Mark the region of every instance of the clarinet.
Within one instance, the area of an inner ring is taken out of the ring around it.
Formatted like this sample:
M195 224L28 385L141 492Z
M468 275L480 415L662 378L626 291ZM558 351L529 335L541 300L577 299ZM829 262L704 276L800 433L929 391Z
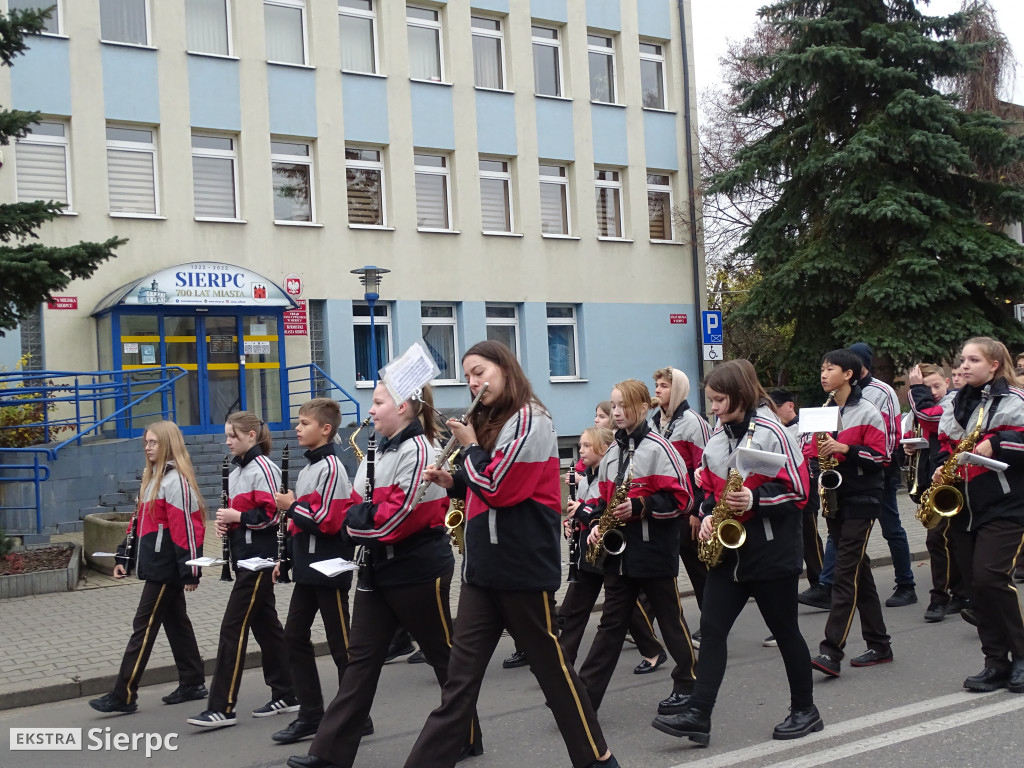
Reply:
M279 567L278 583L286 584L292 582L289 576L290 562L287 555L287 540L288 510L282 509L279 513L277 536L277 559ZM280 490L282 494L287 492L289 481L289 467L290 451L286 443L283 450L281 461L281 470L282 474Z
M366 543L360 547L359 568L357 582L357 591L369 592L374 590L375 586L373 574L373 556L370 548ZM368 437L365 461L366 471L366 477L363 497L364 501L372 505L375 480L376 431L371 431Z
M134 553L135 542L138 520L138 510L131 518L126 534L124 551L124 555L115 555L115 560L124 560L124 566L126 575L130 575L133 569Z
M220 581L233 581L230 571L230 562L231 556L229 536L227 531L222 538L222 550L221 557L224 561L221 574ZM222 487L221 506L228 509L230 505L229 485L230 467L230 460L226 456L221 466L222 472Z
M578 525L573 518L569 538L569 564L567 582L572 583L578 581L579 540L581 533L578 529ZM569 498L574 501L576 500L577 490L577 484L575 468L571 466L568 472L568 478Z

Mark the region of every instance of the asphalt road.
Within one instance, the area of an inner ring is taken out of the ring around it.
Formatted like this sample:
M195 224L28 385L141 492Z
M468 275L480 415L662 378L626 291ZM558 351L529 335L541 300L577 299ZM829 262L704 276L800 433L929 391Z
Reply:
M649 725L658 701L671 691L667 666L646 677L631 674L639 655L627 645L599 716L612 749L624 767L686 768L809 768L826 765L838 768L946 768L1019 768L1024 762L1024 696L1001 691L991 694L969 694L961 688L962 679L983 667L975 630L955 616L933 626L922 621L925 604L885 611L896 659L893 664L858 670L844 665L842 678L830 681L815 673L815 698L827 726L823 732L798 741L772 742L771 728L787 715L788 693L778 650L761 647L766 629L752 602L741 616L731 636L729 668L714 716L710 748L704 749L653 730ZM0 730L6 739L9 728L82 727L83 751L11 751L5 743L0 754L2 768L92 768L209 766L247 768L284 765L288 755L305 753L306 745L277 746L268 737L288 723L292 714L254 720L247 711L270 698L258 669L249 669L242 682L238 725L209 732L185 724L185 718L202 710L203 702L167 707L159 699L175 686L168 684L142 688L138 713L122 717L96 714L83 699L0 712ZM556 767L569 765L563 746L536 683L527 669L503 670L499 662L513 650L511 640L503 639L491 663L481 696L480 709L486 754L462 764L470 768ZM428 667L398 662L386 666L373 710L376 734L364 740L356 765L360 768L400 768L427 714L438 702L437 686ZM151 743L175 733L174 750L161 749L147 759L141 736L138 751L106 749L106 738L120 734L152 734ZM826 614L801 607L801 627L814 653ZM333 691L334 669L327 656L320 661L321 677ZM881 593L888 594L892 569L875 571ZM852 656L865 648L855 626L848 649ZM684 603L688 616L697 616L693 600ZM928 578L926 569L916 569L919 585Z

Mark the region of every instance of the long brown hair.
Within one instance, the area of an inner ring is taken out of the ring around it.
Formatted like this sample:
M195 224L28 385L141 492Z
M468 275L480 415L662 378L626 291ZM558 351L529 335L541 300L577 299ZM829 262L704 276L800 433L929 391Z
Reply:
M231 425L235 432L246 434L250 432L256 432L257 436L256 441L264 456L269 456L271 451L272 443L270 432L265 422L252 412L246 411L240 411L229 414L225 422Z
M715 366L704 382L706 387L729 397L729 412L738 410L745 415L760 405L766 405L777 415L777 408L760 383L753 365L747 359L735 359Z
M156 499L169 462L173 462L174 467L189 486L205 516L206 506L197 484L193 465L183 439L182 433L175 423L168 421L158 421L147 426L145 432L152 433L158 444L156 460L152 463L147 460L141 483L142 493L149 491L145 500L140 492L140 502L149 503ZM186 508L185 513L190 513Z
M535 396L530 382L523 371L518 361L506 345L496 341L486 340L473 345L462 357L463 361L471 355L482 357L500 368L504 377L504 388L491 405L485 405L481 402L471 416L470 422L474 429L479 444L488 451L493 450L499 434L505 423L521 408L530 403L535 404L546 411L543 405Z
M999 362L999 368L993 373L993 380L1001 377L1006 379L1008 384L1015 387L1019 387L1021 382L1016 373L1014 364L1006 345L990 337L975 337L966 341L961 349L971 343L979 347L984 357L989 361Z
M412 399L408 401L413 418L418 418L428 441L433 443L438 441L441 431L434 416L435 412L431 385L424 385L418 399Z

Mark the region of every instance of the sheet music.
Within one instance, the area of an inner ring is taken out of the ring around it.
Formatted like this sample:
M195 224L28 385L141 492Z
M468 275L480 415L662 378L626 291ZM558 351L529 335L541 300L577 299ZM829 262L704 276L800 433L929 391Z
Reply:
M994 471L1003 472L1010 466L1006 463L974 453L966 452L958 455L958 465L962 465L969 464L984 467Z
M901 445L907 448L911 448L917 450L929 448L929 444L927 440L923 438L905 438L900 441Z
M107 552L93 552L92 555L94 557L118 557L117 553Z
M801 408L799 414L799 430L801 434L825 432L835 432L842 429L840 407L818 407L816 408Z
M333 577L348 571L353 571L358 569L358 564L343 558L335 558L311 563L311 567L319 571L329 577Z
M272 559L256 557L246 559L237 561L237 567L252 571L257 571L272 568L276 565L276 561Z
M186 565L191 566L207 567L223 565L226 561L220 558L208 557L205 556L186 561Z
M380 370L380 378L386 386L397 404L404 402L420 392L424 386L439 375L440 370L434 360L420 342L416 342L399 357Z
M745 479L754 474L760 475L770 478L775 478L786 463L786 455L752 448L740 447L734 454L736 468Z

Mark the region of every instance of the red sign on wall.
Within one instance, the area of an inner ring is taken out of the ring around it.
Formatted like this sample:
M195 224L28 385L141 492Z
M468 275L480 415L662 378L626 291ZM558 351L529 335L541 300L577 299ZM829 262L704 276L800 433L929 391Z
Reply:
M54 296L48 303L48 308L54 310L77 310L78 306L78 298L75 296Z
M288 310L284 312L284 334L287 336L308 336L307 308L305 299L298 299L299 308Z
M303 289L302 278L296 273L289 273L285 278L285 290L287 294L293 297L301 296Z
M687 314L670 314L670 324L687 324Z

